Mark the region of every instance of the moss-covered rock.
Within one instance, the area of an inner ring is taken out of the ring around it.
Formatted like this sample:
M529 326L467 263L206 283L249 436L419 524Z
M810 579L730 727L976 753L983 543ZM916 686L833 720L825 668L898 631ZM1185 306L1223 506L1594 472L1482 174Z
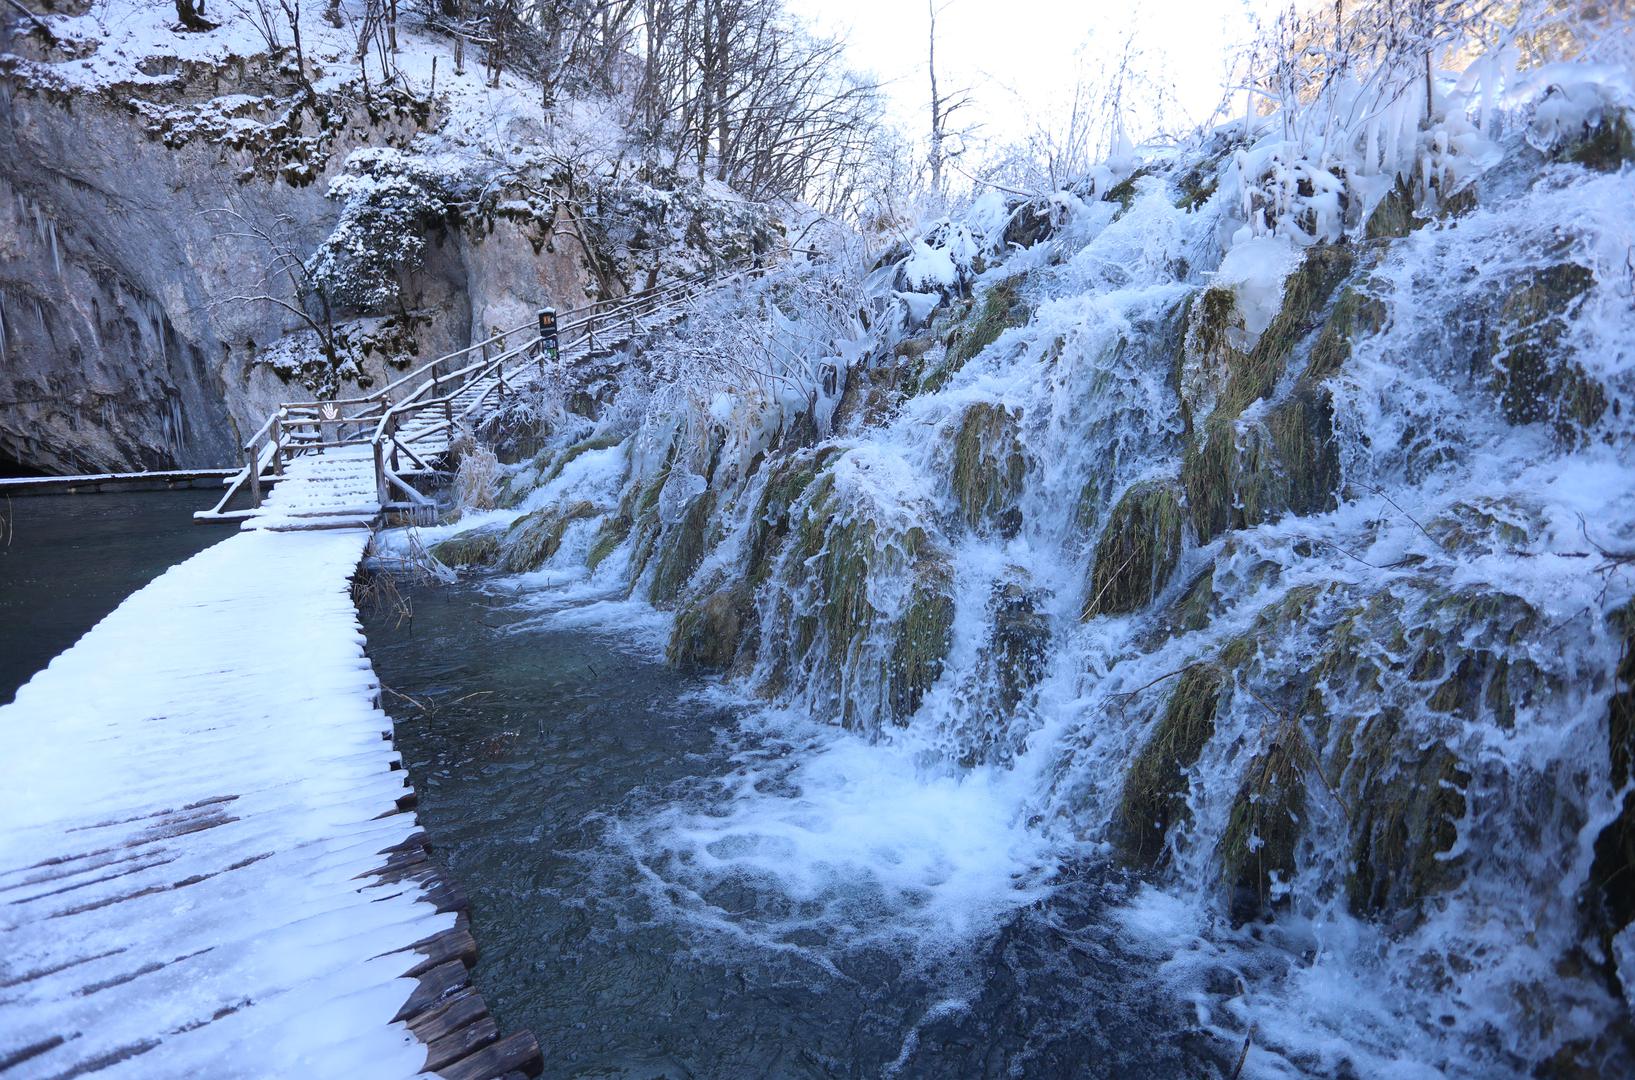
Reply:
M566 507L552 506L531 512L514 522L507 530L501 542L502 552L499 565L508 573L530 572L538 568L558 551L564 534L573 522L597 516L601 511L592 501L578 501Z
M1190 439L1196 425L1212 412L1233 368L1245 362L1245 355L1238 347L1247 334L1232 289L1217 286L1202 290L1180 308L1180 331L1172 379L1178 398L1185 435Z
M1196 664L1184 670L1152 736L1136 756L1126 776L1114 831L1122 856L1129 864L1147 869L1159 863L1166 849L1166 840L1171 826L1187 817L1188 770L1192 768L1214 732L1214 720L1224 679L1220 669L1210 664Z
M1596 278L1591 269L1565 262L1542 270L1508 292L1499 308L1498 325L1489 336L1487 346L1494 388L1498 392L1506 419L1513 424L1541 422L1551 424L1559 438L1570 445L1580 442L1607 409L1606 392L1571 357L1564 340L1571 317Z
M665 605L673 602L702 560L706 550L706 534L715 504L714 492L706 490L693 498L676 520L662 530L659 542L659 556L648 591L648 600L656 605Z
M1306 796L1303 768L1308 752L1304 734L1294 721L1281 721L1273 739L1249 764L1231 808L1228 823L1221 839L1219 854L1233 922L1239 924L1263 917L1288 900L1283 887L1292 881L1296 867L1296 851L1301 835Z
M941 675L951 643L955 606L951 591L951 574L946 563L939 558L923 559L917 569L908 605L896 625L895 638L887 674L889 679L888 706L892 720L904 725L919 707L926 693Z
M1021 702L1043 678L1047 662L1051 631L1049 619L1040 609L1045 595L1027 587L1020 579L998 581L991 599L992 627L985 653L992 663L999 709L1004 716L1013 715Z
M1630 880L1635 869L1635 791L1625 793L1618 816L1597 835L1587 890L1588 906L1605 955L1611 955L1611 939L1635 920L1635 883ZM1628 602L1613 615L1613 624L1622 638L1621 651L1615 667L1613 689L1608 702L1608 725L1611 787L1614 792L1621 790L1635 775L1635 601ZM1622 972L1625 982L1635 980L1635 973Z
M616 513L606 518L598 529L586 556L586 570L595 571L629 536L632 524L631 519L623 513Z
M1208 626L1215 612L1214 565L1210 564L1195 575L1168 611L1162 631L1167 637L1201 630Z
M750 580L757 585L769 576L777 554L791 530L791 512L813 481L841 451L837 447L829 446L814 450L803 450L778 456L763 466L768 472L750 527L747 564Z
M1253 402L1270 394L1286 370L1296 345L1320 325L1320 318L1330 298L1355 265L1355 254L1347 245L1316 245L1307 251L1300 265L1285 281L1282 307L1257 340L1253 349L1231 370L1215 414L1236 418Z
M458 533L433 545L428 551L431 556L447 566L456 568L493 566L498 560L505 530L503 526L491 525Z
M1350 357L1355 341L1359 338L1377 333L1385 327L1388 309L1380 299L1353 285L1340 290L1330 313L1313 345L1303 377L1308 380L1321 380L1337 372Z
M1404 238L1422 222L1416 217L1413 187L1398 173L1391 189L1376 206L1365 225L1365 237L1370 240Z
M1622 109L1613 109L1603 114L1597 123L1586 126L1579 138L1559 148L1556 153L1557 159L1576 163L1598 171L1617 172L1627 163L1635 160L1635 125L1631 124L1630 113Z
M729 670L738 654L741 642L755 623L754 591L747 581L739 581L694 601L677 614L667 651L667 660L684 671L713 670Z
M761 660L769 670L768 690L776 692L793 681L799 671L824 708L832 705L846 726L870 727L879 722L907 719L941 671L951 640L953 609L949 558L922 525L900 526L901 517L885 513L839 488L833 469L816 475L792 515L792 531L777 562L777 595L784 598L777 622L788 630L776 643L779 652Z
M1060 211L1055 203L1047 199L1038 198L1024 202L1012 211L1002 235L1002 242L1008 247L1025 249L1050 238L1060 226Z
M1021 291L1024 275L1019 274L994 283L989 287L979 307L973 307L970 314L956 324L946 337L946 351L941 361L920 379L920 392L932 392L942 388L957 371L995 341L1007 329L1025 325L1030 315L1030 307L1022 298Z
M1218 408L1183 457L1182 474L1190 516L1202 543L1230 529L1249 528L1290 512L1308 514L1333 508L1341 480L1338 447L1334 438L1331 393L1321 385L1303 381L1282 401L1253 421L1229 420Z
M1118 216L1128 211L1131 207L1138 192L1139 182L1146 177L1154 174L1155 168L1151 166L1142 166L1135 169L1128 177L1109 187L1102 196L1102 200L1115 203L1119 206Z
M572 445L555 456L548 470L544 472L539 482L541 486L548 484L560 476L567 466L588 452L608 449L619 444L626 436L615 434L606 434L586 439Z
M1454 503L1446 511L1425 522L1425 529L1445 551L1471 554L1521 550L1545 528L1545 521L1537 509L1512 499L1498 500L1478 498Z
M1152 481L1130 487L1113 511L1098 545L1080 618L1087 619L1102 614L1133 612L1144 606L1164 587L1179 560L1182 546L1182 515L1179 489L1172 482Z
M1462 861L1447 857L1457 840L1457 823L1464 816L1470 773L1443 741L1427 741L1404 725L1399 712L1390 708L1372 714L1350 738L1351 753L1339 793L1350 810L1351 870L1347 877L1348 902L1358 916L1396 916L1417 911L1424 898L1456 885L1462 873Z
M963 518L974 530L995 527L1002 533L1013 536L1019 523L1013 511L1023 483L1025 464L1018 436L1019 414L993 402L977 402L966 409L955 440L951 484Z

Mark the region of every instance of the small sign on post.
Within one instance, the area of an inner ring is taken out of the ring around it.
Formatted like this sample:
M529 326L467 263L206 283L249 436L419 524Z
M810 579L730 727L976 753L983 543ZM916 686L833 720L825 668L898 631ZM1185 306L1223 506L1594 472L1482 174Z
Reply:
M556 310L552 308L543 308L538 313L539 344L538 361L542 374L547 364L555 365L559 358L559 342Z

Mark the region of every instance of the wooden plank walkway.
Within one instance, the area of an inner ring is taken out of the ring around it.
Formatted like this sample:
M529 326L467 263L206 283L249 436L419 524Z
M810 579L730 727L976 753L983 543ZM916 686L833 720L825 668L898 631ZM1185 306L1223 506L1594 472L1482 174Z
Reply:
M538 1057L530 1035L503 1040L464 975L475 949L460 917L463 899L433 872L412 813L413 797L397 764L348 586L370 535L361 530L278 533L245 530L172 569L133 596L26 685L0 715L7 751L0 763L0 1070L6 1080L88 1075L160 1077L407 1077L432 1067L451 1077L500 1077Z

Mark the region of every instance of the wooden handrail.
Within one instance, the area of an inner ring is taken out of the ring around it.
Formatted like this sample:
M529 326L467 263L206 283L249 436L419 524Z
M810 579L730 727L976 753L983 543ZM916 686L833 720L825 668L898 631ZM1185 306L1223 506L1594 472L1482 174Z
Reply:
M282 474L284 457L333 448L372 444L378 493L382 506L391 503L394 489L407 493L414 505L429 505L431 501L407 484L397 472L398 453L406 454L423 470L432 467L412 445L438 433L452 438L457 424L482 409L492 396L515 393L516 365L508 379L507 367L520 357L537 355L541 340L536 330L520 344L511 344L513 335L536 329L533 321L495 333L465 347L427 361L369 394L350 398L282 403L244 445L245 465L228 483L226 492L215 507L199 516L220 520L242 515L224 508L248 484L253 504L259 507L263 475L270 466L276 476ZM734 279L763 272L761 267L734 266L701 271L636 293L596 301L558 313L557 333L561 351L595 350L598 327L635 332L642 317L686 299L706 285L720 286ZM412 434L399 431L404 419L440 406L446 415ZM454 400L487 378L495 381L455 413ZM481 358L446 372L442 367L474 354ZM391 400L398 390L411 383L417 383L399 401ZM352 437L338 434L348 423L358 427Z

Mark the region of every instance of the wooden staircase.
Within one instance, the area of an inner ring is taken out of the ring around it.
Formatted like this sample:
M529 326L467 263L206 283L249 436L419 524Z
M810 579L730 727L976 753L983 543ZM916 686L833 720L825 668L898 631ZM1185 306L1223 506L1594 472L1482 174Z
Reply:
M462 429L475 430L505 402L556 369L640 338L684 316L689 300L702 291L759 273L759 269L735 267L698 274L629 296L564 312L553 332L546 330L548 312L541 312L538 321L504 331L468 347L427 362L368 396L326 401L302 401L282 403L243 447L245 465L226 482L226 492L215 507L194 514L197 522L239 524L249 529L282 531L376 527L388 512L427 522L435 517L435 502L410 482L446 474L449 448ZM232 508L236 498L249 505Z

